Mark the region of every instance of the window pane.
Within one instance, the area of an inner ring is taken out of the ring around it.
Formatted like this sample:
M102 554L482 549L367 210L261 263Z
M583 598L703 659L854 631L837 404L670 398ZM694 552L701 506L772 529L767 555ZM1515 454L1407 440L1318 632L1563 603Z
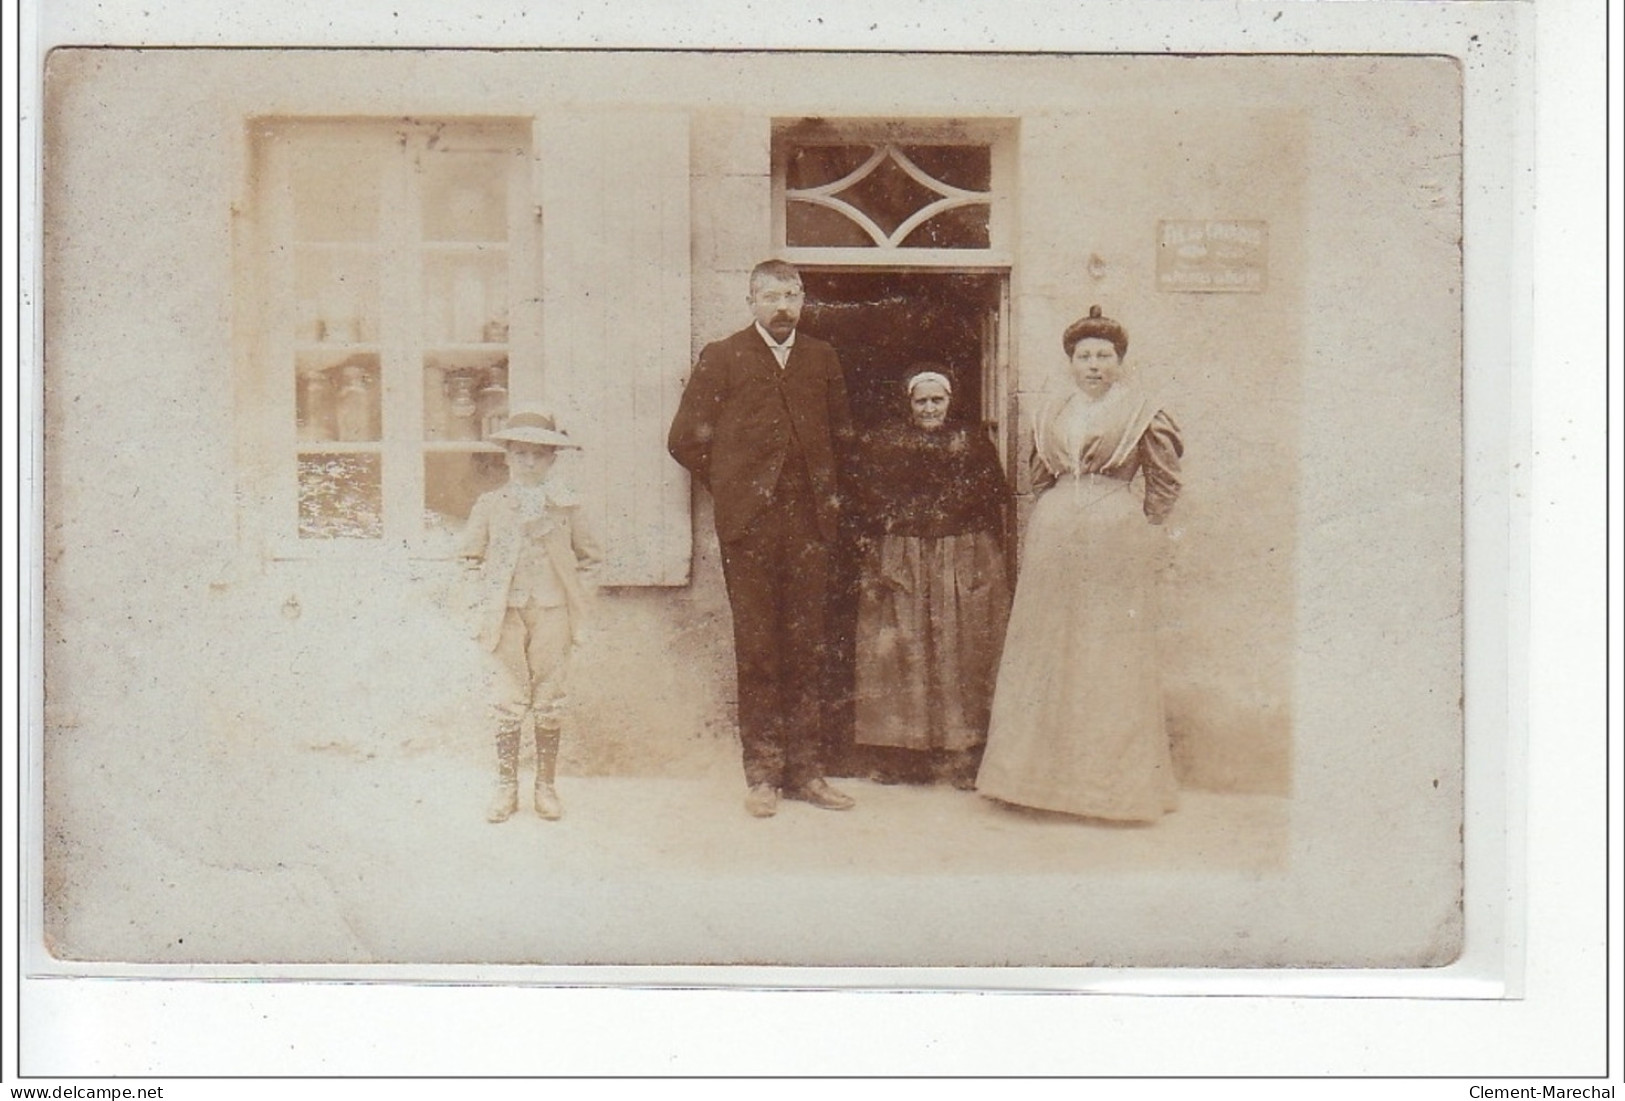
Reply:
M502 153L437 151L425 154L422 167L423 235L425 240L448 242L500 242L508 238L507 175L511 155Z
M292 161L292 187L296 240L308 242L339 241L369 241L377 238L381 166L372 150L359 142L311 144L295 148Z
M899 244L900 248L983 249L990 247L989 206L979 203L944 211L912 230Z
M299 537L316 539L351 538L376 539L382 536L382 485L380 456L372 453L317 453L301 455L298 464L298 489Z
M792 145L780 152L783 157L785 245L792 247L915 249L990 249L992 147L987 145L884 144ZM936 214L937 204L970 200L964 192L974 192L975 203ZM929 214L927 221L905 231L904 226ZM846 179L837 192L827 190Z
M835 182L862 166L874 153L876 147L866 144L854 145L805 145L793 147L787 159L785 178L786 185L792 189L808 189Z
M427 453L424 458L425 492L425 526L430 531L459 531L479 495L506 482L507 472L504 454L496 452L444 451Z
M377 441L381 439L381 396L379 358L373 353L352 355L334 362L332 357L306 352L298 356L296 403L298 438L302 443L339 441L352 442Z
M501 353L463 352L438 352L426 355L424 363L424 415L423 438L428 441L451 440L484 440L504 425L508 406L507 375L507 356Z
M506 343L508 335L508 304L506 252L492 252L433 254L426 257L424 269L423 338L429 344L451 344Z
M959 189L986 193L991 190L992 166L991 146L945 145L906 145L900 150L916 167L935 180Z
M839 193L838 197L872 218L885 234L890 235L912 214L943 196L921 184L905 172L889 155L866 175Z
M297 251L295 266L295 292L298 304L297 339L302 342L369 343L378 339L378 282L376 257L372 250L303 247Z
M841 212L822 206L791 200L786 205L786 245L793 247L823 247L870 248L877 247L877 243L865 229Z

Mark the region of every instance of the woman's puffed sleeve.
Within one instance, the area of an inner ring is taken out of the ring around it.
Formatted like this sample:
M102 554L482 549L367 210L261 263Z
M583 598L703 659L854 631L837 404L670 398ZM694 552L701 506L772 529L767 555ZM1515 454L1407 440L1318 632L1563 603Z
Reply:
M1049 466L1035 445L1031 450L1028 460L1028 471L1030 488L1033 493L1038 493L1048 489L1058 480L1058 476Z
M1165 412L1158 410L1140 438L1138 449L1145 490L1144 513L1153 525L1162 523L1172 509L1181 491L1180 477L1183 442L1177 425Z
M1053 430L1054 422L1066 402L1052 395L1040 399L1034 411L1029 431L1026 435L1029 449L1026 459L1028 491L1034 494L1041 493L1055 484L1060 474L1045 458L1046 442Z

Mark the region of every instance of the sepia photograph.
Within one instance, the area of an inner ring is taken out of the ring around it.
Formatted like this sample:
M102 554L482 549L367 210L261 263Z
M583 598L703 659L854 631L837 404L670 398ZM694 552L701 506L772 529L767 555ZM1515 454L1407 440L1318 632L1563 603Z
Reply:
M964 969L980 986L1031 986L1043 968L1450 969L1468 948L1465 902L1464 69L1457 57L1377 54L922 53L714 50L60 49L46 58L41 109L43 729L38 969L72 975L115 964L235 975L273 966L618 965Z

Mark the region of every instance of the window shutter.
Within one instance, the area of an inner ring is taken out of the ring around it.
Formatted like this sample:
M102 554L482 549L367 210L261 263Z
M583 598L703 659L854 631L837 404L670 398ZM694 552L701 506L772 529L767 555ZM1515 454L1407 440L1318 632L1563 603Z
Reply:
M539 370L515 370L512 383L514 400L541 399L551 403L584 449L564 469L579 485L607 552L601 583L611 585L679 585L688 581L692 548L690 492L686 473L669 457L664 442L689 367L691 302L688 116L680 113L576 111L536 121L534 139L542 247L542 362Z

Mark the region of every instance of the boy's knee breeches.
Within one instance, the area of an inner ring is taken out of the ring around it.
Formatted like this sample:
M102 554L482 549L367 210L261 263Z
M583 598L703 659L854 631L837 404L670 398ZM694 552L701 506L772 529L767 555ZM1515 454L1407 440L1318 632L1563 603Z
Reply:
M508 607L495 653L506 674L495 708L500 723L518 723L528 711L533 713L538 727L557 727L562 724L565 708L565 681L573 645L569 609L564 605L545 607L530 603L520 607Z

